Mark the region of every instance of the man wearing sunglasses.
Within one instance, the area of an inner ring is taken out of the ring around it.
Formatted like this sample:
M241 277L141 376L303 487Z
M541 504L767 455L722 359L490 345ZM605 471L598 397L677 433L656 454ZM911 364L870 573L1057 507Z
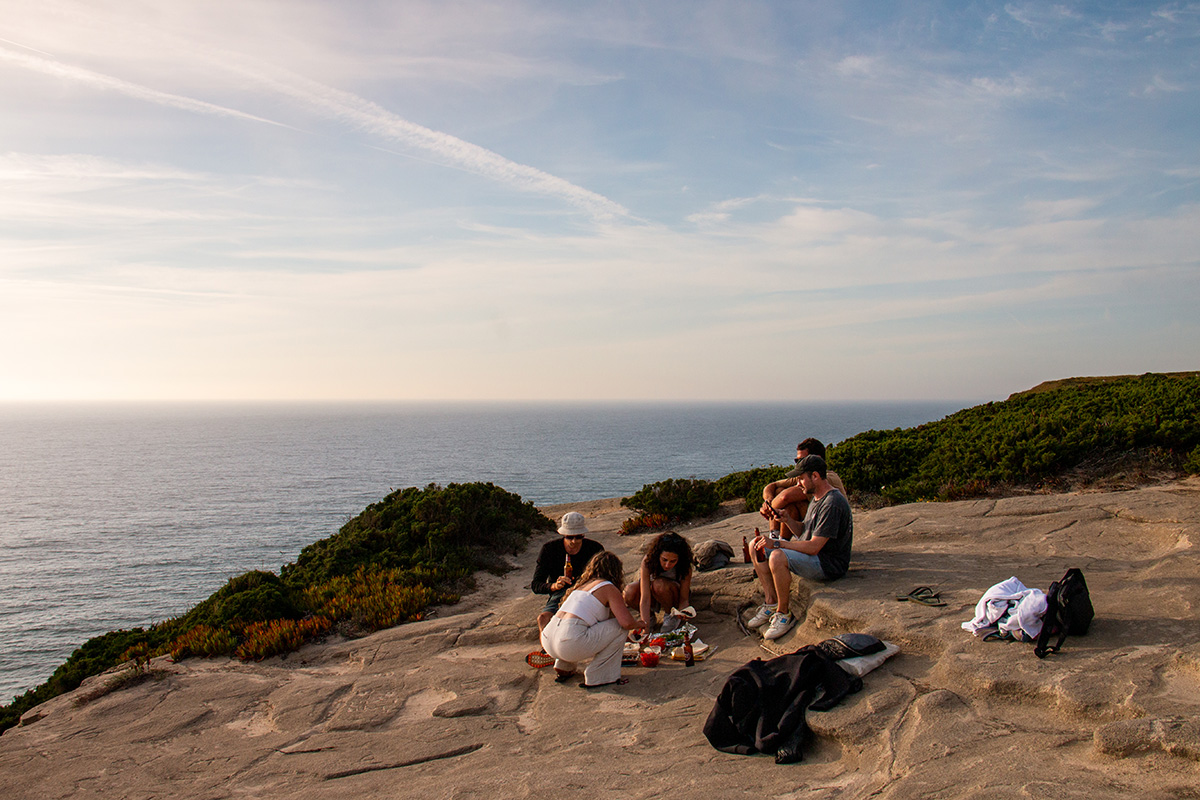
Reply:
M602 544L586 538L588 532L584 516L577 512L568 512L561 518L558 530L560 538L546 543L539 553L531 586L532 591L536 594L550 595L537 619L539 630L543 629L558 610L565 594L593 556L603 551ZM570 565L569 575L566 568L568 561Z
M769 533L789 538L786 527L781 530L781 516L799 522L804 519L811 497L809 493L800 483L799 469L792 469L783 479L767 484L762 491L763 502L760 512L768 521ZM798 466L802 459L809 455L815 455L825 459L825 445L815 438L807 438L797 445L795 462ZM846 490L840 478L834 471L828 471L827 479L830 484L844 495Z

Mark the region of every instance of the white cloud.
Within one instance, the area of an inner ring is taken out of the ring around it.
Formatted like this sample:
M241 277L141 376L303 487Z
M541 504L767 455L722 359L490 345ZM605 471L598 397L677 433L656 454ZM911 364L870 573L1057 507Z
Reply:
M986 77L979 77L971 79L971 86L983 94L1007 98L1045 97L1049 95L1048 91L1035 85L1029 78L1017 75L1011 75L1003 79L997 79Z
M1150 95L1166 93L1176 93L1186 91L1186 87L1171 81L1160 74L1156 74L1142 90L1142 94L1146 95Z
M1097 207L1100 201L1096 199L1083 197L1058 200L1028 200L1023 204L1023 208L1031 217L1039 219L1052 219L1075 218L1083 215Z
M1062 4L1009 4L1004 7L1006 13L1013 19L1024 26L1035 36L1044 36L1057 28L1063 22L1081 19L1081 15Z
M971 374L988 387L1026 374L1039 336L1053 337L1055 352L1091 366L1100 352L1156 351L1153 333L1170 320L1190 332L1181 301L1196 294L1197 213L1193 135L1158 121L1185 119L1196 70L1182 32L1140 42L1149 11L1104 16L1015 4L990 25L971 9L944 18L904 5L878 17L774 6L708 5L683 27L664 7L458 3L199 2L0 0L6 8L0 97L6 116L0 199L0 395L176 396L548 397L561 390L546 379L565 364L587 364L586 396L929 396ZM778 367L770 345L802 316L839 348L828 387L761 378ZM1130 108L1163 115L1131 125ZM1088 327L1104 308L1112 321Z
M119 33L121 40L132 36L141 48L145 40L154 43L143 48L148 61L170 60L189 64L188 72L234 74L238 81L295 101L306 111L338 122L373 137L427 154L434 163L475 174L516 190L555 197L600 219L627 218L630 213L618 203L543 170L508 159L498 153L455 136L412 122L359 95L318 82L282 67L220 47L204 47L204 35L183 36L170 27L155 31L140 21ZM30 70L180 110L284 125L263 117L157 89L51 59L0 47L0 58ZM517 59L503 54L474 53L452 62L476 74L488 73L494 82L498 75L488 67L504 61L512 67L499 73L526 76L548 74L555 66ZM613 77L573 69L565 80L580 85L595 85ZM409 61L411 67L436 65L439 59L417 55ZM94 12L78 9L84 19L94 19ZM100 18L95 25L106 26L112 21ZM427 73L416 72L414 77L427 78ZM107 56L119 59L117 51ZM185 12L176 22L188 17Z
M35 154L12 152L0 155L0 180L13 182L20 181L53 182L58 184L65 180L76 179L91 181L198 181L207 180L211 177L165 165L139 164L130 164L99 156L87 154Z
M863 55L854 55L843 58L834 65L834 69L838 74L858 78L870 79L876 77L879 70L877 69L878 59L874 57Z

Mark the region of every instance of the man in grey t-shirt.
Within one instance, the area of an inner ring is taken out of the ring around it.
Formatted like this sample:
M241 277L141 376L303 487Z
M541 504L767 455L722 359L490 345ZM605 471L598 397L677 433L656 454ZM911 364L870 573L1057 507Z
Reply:
M759 512L768 520L769 530L773 533L779 533L783 527L782 518L788 517L797 524L804 519L811 497L799 483L799 471L798 467L786 473L782 479L766 484L762 490L763 504ZM825 458L825 445L819 440L811 437L803 440L797 445L795 462L797 466L807 455L816 455ZM830 469L825 477L833 487L845 494L846 490L839 476Z
M764 562L754 561L754 567L764 591L764 603L747 623L748 627L758 628L769 622L763 638L778 639L795 625L795 616L789 612L790 588L793 573L812 580L829 581L842 577L848 569L851 556L853 529L851 509L845 495L829 482L826 463L820 456L808 455L799 462L795 470L800 484L811 498L802 526L784 516L780 521L795 537L790 539L756 538L754 545L756 550L767 558Z

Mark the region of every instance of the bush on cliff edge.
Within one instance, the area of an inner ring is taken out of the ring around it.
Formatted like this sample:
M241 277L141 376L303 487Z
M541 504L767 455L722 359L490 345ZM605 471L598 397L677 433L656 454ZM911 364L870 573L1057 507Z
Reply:
M237 577L182 616L145 629L114 631L85 642L43 684L0 708L0 732L16 724L28 709L78 687L83 680L139 656L169 653L176 657L235 655L245 660L257 660L293 650L336 626L344 632L364 633L420 617L428 605L457 601L457 593L474 586L470 574L481 569L499 573L508 569L507 555L519 552L533 532L554 530L554 523L521 498L487 482L402 489L371 505L334 535L303 548L295 563L284 566L279 576L267 571L251 571Z

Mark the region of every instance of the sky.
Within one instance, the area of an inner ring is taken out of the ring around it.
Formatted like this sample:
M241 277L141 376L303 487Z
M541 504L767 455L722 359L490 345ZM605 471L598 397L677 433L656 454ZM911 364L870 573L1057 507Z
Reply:
M1200 370L1200 4L1183 2L641 2L359 2L355 0L0 0L0 401L219 400L994 400L1058 377Z

